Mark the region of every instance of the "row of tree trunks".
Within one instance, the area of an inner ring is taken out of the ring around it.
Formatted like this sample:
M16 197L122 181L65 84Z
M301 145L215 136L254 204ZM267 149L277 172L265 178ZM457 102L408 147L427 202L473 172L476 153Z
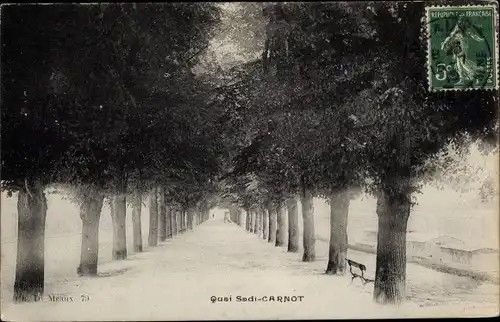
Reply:
M80 195L81 199L80 212L80 217L82 221L82 236L81 251L80 264L77 269L77 274L80 276L93 276L97 275L99 244L99 223L104 200L104 196L91 188L87 188L82 191Z
M297 252L299 248L298 213L297 202L296 198L291 198L285 202L287 203L281 202L275 208L270 205L268 205L267 209L261 207L254 211L247 211L246 229L258 235L262 228L262 237L270 243L274 242L277 247L288 245L288 251L293 252ZM287 242L287 228L286 230L287 216L288 218L288 244Z
M14 289L14 302L22 302L39 300L43 296L44 288L44 247L45 225L47 210L47 203L42 185L35 183L29 187L26 183L26 190L19 191L17 207L18 213L18 233L17 252L16 271Z
M286 242L286 215L285 210L283 206L283 203L281 201L277 204L276 209L276 221L277 225L276 232L276 239L275 246L277 247L281 247L285 246Z
M377 303L386 304L397 304L403 301L406 295L406 230L411 206L410 197L404 193L408 185L401 180L391 183L379 194L377 205L378 224L377 257L374 291L374 299ZM326 272L328 274L343 275L346 270L346 258L348 246L347 224L350 199L348 189L336 193L331 196L330 232L329 257ZM302 260L308 262L315 260L315 244L313 196L302 180L301 200L304 225L303 240L304 253ZM262 219L263 238L271 242L275 241L275 246L284 246L284 228L285 214L282 205L278 205L274 210L272 206L267 207L267 215ZM295 199L289 199L286 204L288 212L288 250L292 252L298 251L298 218L297 203ZM252 216L248 216L249 222L254 223ZM249 229L255 229L256 225Z
M38 183L30 183L26 180L25 189L19 191L17 204L18 218L18 231L16 269L13 300L17 302L28 302L40 300L44 292L44 261L45 227L47 212L47 201L44 191L44 187ZM98 269L99 247L99 224L104 202L104 195L91 187L81 187L79 197L81 201L79 214L82 221L82 234L80 263L77 268L77 275L82 276L96 276ZM119 194L111 197L110 204L113 229L113 242L112 259L117 260L127 259L126 226L126 194ZM141 218L142 199L140 193L133 193L131 197L134 247L135 252L143 252ZM149 246L156 246L158 237L158 216L157 189L153 188L151 192L150 203L150 217ZM173 209L167 209L163 221L167 236L171 236L178 232L178 212ZM160 213L163 214L164 201L162 192L159 197ZM210 209L206 208L204 218L208 219Z
M326 272L326 274L337 275L342 275L345 273L346 265L346 258L348 246L347 224L348 222L348 213L350 200L346 189L332 195L330 199L330 206L331 210L330 219L330 234L329 253L329 257Z

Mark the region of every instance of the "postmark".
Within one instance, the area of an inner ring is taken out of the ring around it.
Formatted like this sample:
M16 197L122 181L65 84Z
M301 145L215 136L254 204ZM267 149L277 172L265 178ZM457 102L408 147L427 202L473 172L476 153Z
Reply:
M498 88L498 9L496 5L489 4L485 5L466 5L432 6L426 7L424 21L427 40L427 61L429 90L433 92L452 90L494 90Z

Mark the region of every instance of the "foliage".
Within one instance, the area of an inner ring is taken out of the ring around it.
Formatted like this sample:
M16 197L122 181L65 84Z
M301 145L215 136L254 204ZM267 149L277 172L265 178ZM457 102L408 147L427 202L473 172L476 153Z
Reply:
M5 185L18 189L27 175L50 182L66 182L76 185L95 185L110 192L115 191L119 182L127 179L133 188L144 190L161 178L178 180L188 173L192 178L201 173L212 175L217 167L215 151L217 147L216 133L206 121L210 112L204 105L206 91L191 71L211 36L212 28L218 21L218 11L213 4L130 4L120 5L108 4L84 6L35 6L7 7L4 43L9 49L2 58L7 67L4 76L14 75L25 87L12 82L4 82L2 118L4 123L1 134L5 141L3 162ZM19 72L25 65L37 75ZM23 22L26 17L33 17L29 26ZM13 32L29 35L21 40ZM23 90L27 98L21 101ZM16 57L16 52L26 53Z

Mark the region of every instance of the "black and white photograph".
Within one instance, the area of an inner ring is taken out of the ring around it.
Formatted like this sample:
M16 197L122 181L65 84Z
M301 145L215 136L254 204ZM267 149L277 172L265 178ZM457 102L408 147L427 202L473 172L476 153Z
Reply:
M497 1L207 2L15 3L0 5L1 252L0 305L1 321L140 321L431 318L458 317L492 317L500 315L499 132L499 11Z

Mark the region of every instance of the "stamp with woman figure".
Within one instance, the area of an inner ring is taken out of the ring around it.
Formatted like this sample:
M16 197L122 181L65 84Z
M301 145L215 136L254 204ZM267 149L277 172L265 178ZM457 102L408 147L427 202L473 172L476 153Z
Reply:
M493 90L498 89L498 8L496 4L486 4L484 5L464 5L432 6L426 7L426 14L425 19L428 50L427 56L429 91L457 90Z

